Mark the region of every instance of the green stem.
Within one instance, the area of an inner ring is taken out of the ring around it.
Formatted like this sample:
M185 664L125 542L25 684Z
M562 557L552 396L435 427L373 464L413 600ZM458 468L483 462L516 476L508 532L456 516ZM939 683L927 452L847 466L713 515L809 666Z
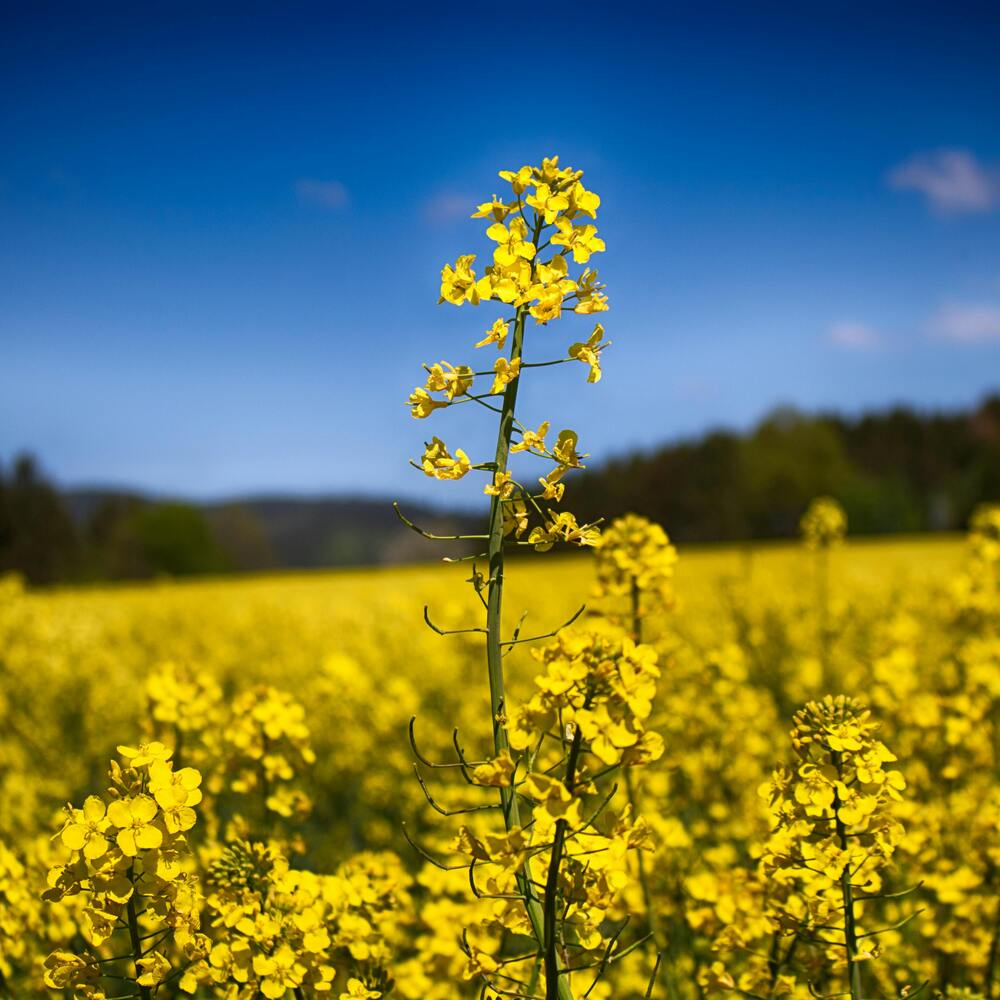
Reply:
M641 600L641 594L637 578L633 576L631 585L630 594L631 615L632 621L631 635L634 642L638 643L642 643Z
M142 941L139 931L138 920L135 904L136 895L133 882L133 892L127 903L127 916L136 985L139 990L139 996L144 1000L151 1000L152 993L149 987L137 984L141 973L138 963L143 954ZM129 880L133 881L133 868L129 868Z
M557 916L559 905L559 877L568 824L565 819L559 819L556 824L545 889L544 906L544 927L546 1000L556 1000L560 995L560 988L565 978L560 975L557 934ZM576 726L567 761L566 777L564 783L571 795L574 791L577 764L582 744L582 731ZM588 697L584 707L589 707L590 701Z
M857 957L857 937L850 866L845 864L840 880L844 915L844 936L846 952L848 985L852 1000L863 1000L863 994L860 967ZM848 845L847 830L839 816L840 795L835 791L833 806L836 830L841 850L846 852ZM832 757L839 779L844 779L840 752L832 751Z
M506 711L501 636L504 572L504 545L502 505L499 495L491 499L488 540L489 576L487 594L487 634L486 645L494 746L497 756L510 749L506 726ZM507 471L517 395L520 377L507 384L503 395L495 455L495 474L499 476ZM545 947L544 912L533 886L529 867L526 862L516 877L519 891L523 898L533 933L540 948ZM517 796L512 786L500 789L501 804L507 832L521 825ZM520 360L522 356L525 323L529 307L522 305L517 308L511 342L510 361ZM557 995L560 1000L572 1000L572 994L565 976L560 978ZM538 219L533 238L536 245L541 226Z

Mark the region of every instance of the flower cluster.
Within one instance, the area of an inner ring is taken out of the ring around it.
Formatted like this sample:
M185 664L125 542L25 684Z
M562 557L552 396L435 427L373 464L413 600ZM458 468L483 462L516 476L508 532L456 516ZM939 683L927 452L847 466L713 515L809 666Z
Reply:
M255 794L263 806L261 819L266 824L271 813L284 818L305 816L311 810L311 803L307 795L293 784L298 770L316 762L303 707L292 695L273 687L261 685L245 691L233 701L230 717L223 733L224 753L229 774L228 787L239 795Z
M664 751L661 738L643 727L650 714L659 673L653 648L636 644L615 628L606 632L563 630L552 643L535 653L543 671L535 679L536 694L510 714L509 733L511 750L473 768L472 783L485 787L511 787L531 807L531 822L498 833L481 826L464 825L452 847L469 859L471 880L500 901L482 917L472 938L466 940L466 976L498 987L508 973L498 975L501 968L534 959L533 955L513 960L505 953L504 934L520 936L532 934L529 918L517 903L516 880L535 864L548 873L552 893L544 907L560 914L561 939L576 951L571 964L568 950L559 954L564 965L581 964L582 953L610 948L604 929L631 880L631 855L653 847L648 826L627 807L616 811L610 806L616 790L606 791L606 777L621 767L636 767L658 759Z
M474 269L475 255L464 255L441 271L441 301L459 305L491 302L514 311L494 319L474 347L494 346L508 355L499 357L484 371L442 360L425 366L426 384L415 388L406 402L414 418L423 419L440 409L469 401L498 412L494 399L511 412L498 462L474 462L463 448L451 448L438 436L431 437L416 467L432 478L457 481L476 469L492 473L483 490L500 504L504 534L544 552L558 542L581 546L596 545L600 534L595 525L579 525L573 513L550 508L563 500L566 473L583 467L575 431L563 429L553 444L545 443L551 424L547 421L534 431L512 415L518 383L527 367L578 362L586 366L588 383L601 380L601 354L609 345L600 322L586 338L570 343L563 358L539 362L526 362L524 348L526 318L542 326L561 317L566 309L586 316L609 308L596 272L588 267L573 277L571 264L588 264L592 255L606 249L593 222L601 199L582 185L582 171L559 167L558 157L544 160L541 166L499 173L510 186L509 199L494 197L472 215L489 223L485 235L493 243L492 260L480 278ZM508 455L520 452L552 463L552 467L531 484L516 480L507 466Z
M340 967L349 970L340 980L339 998L378 998L392 989L387 966L401 911L406 911L408 878L393 856L358 855L332 876L294 869L276 849L261 843L240 841L229 845L209 868L206 880L207 910L216 942L202 959L187 970L179 986L193 994L201 984L223 989L230 996L263 997L273 1000L286 996L333 995Z
M800 521L800 531L807 546L813 549L827 549L842 542L847 530L847 519L843 508L834 498L825 496L813 499Z
M677 553L663 528L639 515L629 514L615 520L604 530L596 551L596 569L597 581L595 593L598 598L627 598L636 630L644 615L664 611L673 604L673 579Z
M995 566L1000 564L1000 503L984 503L977 506L969 521L969 542L975 557L984 563Z
M192 749L191 744L197 744L202 734L210 733L221 724L222 690L216 679L209 672L188 670L170 660L149 674L146 684L146 694L149 704L149 714L154 731L165 738L169 734L174 746L174 759ZM209 755L203 755L195 762L199 767L209 764Z
M861 930L864 901L882 898L882 871L904 837L903 827L894 816L905 785L901 772L889 766L898 758L874 735L877 725L858 701L842 696L828 696L822 701L808 703L796 716L790 739L799 759L793 769L778 768L760 793L769 799L775 827L761 857L761 872L778 886L785 882L795 895L784 902L782 917L785 930L824 945L837 964L845 957L847 985L854 1000L860 1000L862 989L859 963L877 957L877 935L888 928Z
M535 678L536 692L523 706L513 711L509 728L511 747L525 751L544 736L563 744L566 733L581 735L581 750L596 757L604 766L643 764L657 759L663 754L663 741L657 733L646 730L643 723L650 716L659 672L654 648L638 644L616 630L604 632L565 630L550 644L535 653L544 671Z
M35 956L31 952L32 936L38 932L40 923L39 902L29 882L29 871L24 859L0 841L0 983L12 981L17 973L32 962Z
M828 696L821 702L810 702L796 715L791 740L800 760L793 769L779 768L761 792L769 797L777 827L764 860L765 871L790 870L818 891L838 882L847 870L853 879L862 878L866 892L880 889L878 870L889 859L902 838L903 828L893 815L893 804L900 801L905 782L900 771L885 766L898 759L874 735L877 725L855 699Z
M970 519L967 540L967 557L963 571L951 581L951 595L955 613L960 623L976 631L982 629L995 630L1000 622L1000 504L983 503L977 506Z
M454 265L446 265L441 272L441 301L459 305L492 299L510 305L527 307L538 324L559 317L568 299L576 313L591 314L608 308L594 270L586 269L576 280L569 277L568 258L571 254L576 264L587 264L593 254L606 249L593 224L601 200L581 183L582 172L558 166L558 157L543 160L541 167L522 166L518 171L501 171L499 177L510 184L512 197L506 201L494 195L491 201L480 205L473 217L490 221L485 235L496 244L482 278L477 279L473 266L476 255L461 255ZM545 243L561 248L546 261L539 260L540 233L552 229ZM525 209L532 211L533 221L529 223Z
M201 900L197 880L189 871L190 851L186 833L196 824L195 806L199 805L201 774L192 768L172 769L172 751L159 742L117 748L126 766L112 761L107 799L90 795L79 809L69 805L58 837L70 854L68 861L50 869L45 899L55 901L79 895L84 898L82 934L89 947L82 951L53 951L45 961L44 983L52 989L76 988L79 995L97 1000L104 997L102 979L124 977L147 990L157 987L203 953L207 942L199 930ZM127 949L109 958L108 945L116 939L126 939Z

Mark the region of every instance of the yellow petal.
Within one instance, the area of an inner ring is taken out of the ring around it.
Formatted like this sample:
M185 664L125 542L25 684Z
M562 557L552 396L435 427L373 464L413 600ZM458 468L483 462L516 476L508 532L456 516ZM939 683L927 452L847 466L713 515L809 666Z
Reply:
M162 842L162 833L157 827L151 826L143 826L136 829L135 834L135 841L138 846L143 849L154 849L160 846Z
M132 821L132 817L126 800L115 800L107 807L107 816L111 823L120 828L128 827Z
M84 846L84 857L91 861L101 857L106 853L108 846L106 839L102 836L97 834L92 834L87 840Z
M135 857L138 852L135 837L131 829L123 829L117 834L116 841L123 854L129 857Z
M60 837L63 844L71 850L79 850L84 847L86 840L86 828L79 824L74 823L67 826L61 831Z
M84 815L88 822L93 823L97 823L104 817L106 809L104 802L97 796L89 796L85 801L83 807Z
M133 817L138 820L144 823L150 822L155 816L157 812L156 802L148 796L144 795L140 795L131 801L130 810Z

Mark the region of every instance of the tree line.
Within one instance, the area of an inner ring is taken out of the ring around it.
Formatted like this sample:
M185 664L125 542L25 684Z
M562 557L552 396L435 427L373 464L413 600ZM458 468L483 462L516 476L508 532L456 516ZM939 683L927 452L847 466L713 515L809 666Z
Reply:
M773 411L745 434L721 430L645 452L635 452L578 475L573 482L575 511L588 519L636 512L663 524L676 542L691 542L778 538L794 535L800 515L814 495L834 495L846 509L853 534L961 530L977 502L1000 499L1000 395L992 395L970 411L927 414L904 406L851 418L836 414L806 414L786 407ZM31 583L192 575L273 568L409 561L427 554L392 515L388 501L298 500L290 498L203 505L111 493L60 493L30 456L24 454L0 469L0 572L19 572ZM434 530L449 531L468 520L460 515L428 511L423 515Z
M826 493L837 498L846 509L852 534L961 530L978 501L1000 499L1000 395L992 395L970 411L926 414L903 406L850 418L835 414L806 414L790 408L775 409L748 432L713 431L695 439L667 445L653 451L628 455L581 474L574 483L576 511L590 518L636 511L664 525L674 540L686 542L779 538L795 534L799 517L812 497Z

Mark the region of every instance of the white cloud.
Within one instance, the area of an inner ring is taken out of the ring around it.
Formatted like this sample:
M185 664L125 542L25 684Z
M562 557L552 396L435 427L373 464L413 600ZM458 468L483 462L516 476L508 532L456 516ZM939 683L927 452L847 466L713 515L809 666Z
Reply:
M295 192L302 201L331 209L340 209L346 207L350 201L347 189L341 182L334 180L300 179L295 183Z
M863 323L851 321L843 321L832 324L827 330L826 337L829 342L838 347L851 350L870 350L880 345L881 339L877 331Z
M889 186L897 190L914 191L924 195L931 209L943 214L986 213L1000 205L1000 171L980 163L970 151L958 149L942 149L918 154L891 170L887 177Z
M989 304L961 304L951 303L943 306L931 321L929 328L930 333L937 337L961 344L971 344L1000 343L1000 306Z
M422 214L426 223L433 225L443 225L452 223L461 219L466 219L475 211L477 203L473 197L462 193L443 191L432 196L425 201L422 207Z

